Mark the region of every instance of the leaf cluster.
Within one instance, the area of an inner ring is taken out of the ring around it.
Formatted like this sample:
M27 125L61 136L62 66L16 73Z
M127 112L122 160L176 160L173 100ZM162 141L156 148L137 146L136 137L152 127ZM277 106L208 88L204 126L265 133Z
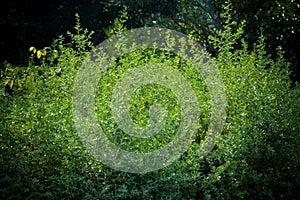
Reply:
M108 137L122 148L141 152L157 149L171 140L178 125L178 103L172 91L157 85L148 85L136 91L130 102L130 112L136 124L145 125L149 122L149 105L156 103L164 104L169 113L164 132L167 134L160 134L149 142L134 138L127 140L126 135L119 130L111 115L109 107L113 86L127 70L149 62L158 62L166 64L181 72L190 82L198 96L202 113L197 139L180 159L167 167L150 173L133 174L117 171L107 167L96 160L90 155L78 136L72 116L72 90L75 76L83 60L94 47L90 41L91 33L81 28L78 15L74 33L69 31L66 37L61 36L53 42L53 46L45 49L46 55L38 58L33 53L28 60L28 66L16 67L6 63L6 70L1 70L0 79L4 91L0 103L0 143L1 147L0 168L1 194L2 199L157 199L296 199L299 195L299 179L300 165L299 161L300 127L300 90L298 86L292 88L288 69L289 65L283 57L282 52L278 51L278 59L274 60L266 53L264 37L259 38L253 50L249 51L247 44L241 37L243 33L243 27L230 19L230 7L224 7L224 30L218 31L216 35L210 37L210 42L217 50L217 56L214 60L220 70L226 90L228 106L226 124L215 148L204 158L200 156L201 146L209 121L209 96L205 85L202 80L195 72L191 63L176 55L156 49L132 52L117 59L99 82L96 101L97 116ZM109 28L122 31L126 26Z

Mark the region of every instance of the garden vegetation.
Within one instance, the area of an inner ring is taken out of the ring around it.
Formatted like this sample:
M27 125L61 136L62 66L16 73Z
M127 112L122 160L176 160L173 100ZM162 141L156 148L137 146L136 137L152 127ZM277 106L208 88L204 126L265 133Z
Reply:
M209 37L210 44L217 49L217 54L213 59L220 71L226 90L227 104L227 118L221 135L214 149L205 157L200 156L200 145L209 123L209 97L204 84L195 73L187 61L172 53L151 49L142 52L136 51L121 57L100 81L96 101L98 118L108 137L122 148L130 150L145 151L159 148L171 139L178 126L178 104L169 89L157 85L147 86L138 90L132 99L130 111L136 124L146 125L149 118L147 111L153 102L163 103L170 112L164 135L160 134L149 142L142 140L126 140L124 134L117 128L108 108L112 86L118 81L118 76L131 67L151 62L159 62L172 66L188 78L202 102L200 128L196 139L185 154L179 159L167 167L153 172L136 174L117 171L102 164L90 155L77 134L72 115L72 96L74 79L82 62L94 47L91 41L93 33L81 27L78 14L76 17L77 22L73 31L54 40L52 46L42 49L30 48L31 53L27 66L16 66L6 63L4 69L0 71L0 78L4 93L0 98L0 149L1 199L297 199L300 195L300 123L300 89L298 84L293 86L290 77L289 64L283 57L279 46L278 51L278 59L274 60L266 53L264 40L262 36L258 38L253 50L249 50L248 45L242 38L244 23L238 24L230 18L230 5L226 5L222 16L226 22L224 30L218 31L216 35ZM123 12L106 31L108 36L126 30L124 23L126 12ZM114 137L117 131L119 137Z

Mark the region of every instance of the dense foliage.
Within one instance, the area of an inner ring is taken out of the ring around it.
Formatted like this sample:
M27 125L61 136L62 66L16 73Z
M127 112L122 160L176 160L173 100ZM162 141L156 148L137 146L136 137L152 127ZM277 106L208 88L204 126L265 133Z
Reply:
M272 55L273 59L277 58L277 47L280 46L283 48L283 55L291 64L289 69L293 72L290 76L295 81L299 81L300 76L299 59L300 56L297 50L300 44L298 39L300 36L300 25L299 21L300 5L298 1L290 0L243 0L242 2L238 0L191 0L165 1L143 0L136 4L132 5L132 1L128 0L109 0L109 4L105 6L111 8L124 6L128 6L128 15L129 21L128 25L135 27L145 24L149 26L160 26L181 31L185 33L192 34L199 41L207 47L205 48L215 55L217 53L216 49L212 46L208 39L210 35L216 36L218 30L224 30L225 21L221 16L223 12L222 6L230 1L231 5L231 15L234 21L240 22L245 20L245 24L243 36L248 45L248 48L252 50L259 34L263 34L265 39L265 47L267 52ZM235 29L239 26L234 26L231 28ZM168 8L168 12L164 11Z
M114 170L98 162L90 156L77 135L72 117L72 89L75 76L83 60L93 48L90 32L81 28L78 15L74 33L69 32L66 36L55 40L51 48L41 49L31 48L31 54L26 67L15 67L6 62L6 67L0 74L1 82L4 87L0 105L2 111L0 115L1 152L0 156L1 199L184 199L295 199L299 196L300 178L299 148L300 140L300 90L298 86L291 88L289 65L283 58L282 52L278 51L278 59L274 60L266 53L264 37L258 39L253 51L249 51L246 43L241 37L243 33L243 23L234 32L232 28L237 26L236 22L231 21L228 6L222 16L225 22L224 29L208 39L218 51L218 56L214 59L220 70L225 85L228 104L227 117L223 132L215 148L204 158L199 156L201 137L205 132L208 120L203 117L198 139L181 158L169 166L160 170L143 174L132 174ZM196 93L205 98L205 88L199 79L193 76L193 71L183 70L188 64L175 55L160 51L156 52L150 49L144 52L134 52L121 58L117 64L99 83L103 91L100 91L97 101L99 106L98 116L103 122L113 120L105 115L108 110L100 106L109 101L106 96L99 95L104 91L109 94L111 89L106 83L115 84L121 65L126 69L131 66L139 65L145 62L162 62L179 69L185 75L190 78L191 84L199 83L200 88ZM159 101L172 107L171 111L176 116L176 102L166 100L171 94L166 88L158 88L154 85L139 91L133 99L131 113L137 113L135 122L143 124L147 118L146 109L138 114L134 107L147 107L156 97L160 97ZM122 24L122 17L119 18L113 27L107 29L107 33L112 33L112 29L119 31L126 29ZM152 141L152 145L159 147L160 138ZM109 136L115 127L105 126ZM145 101L138 101L139 97L145 97ZM169 126L176 128L176 121ZM125 143L121 143L122 148L127 148ZM136 144L134 140L129 149ZM114 142L121 142L116 138Z

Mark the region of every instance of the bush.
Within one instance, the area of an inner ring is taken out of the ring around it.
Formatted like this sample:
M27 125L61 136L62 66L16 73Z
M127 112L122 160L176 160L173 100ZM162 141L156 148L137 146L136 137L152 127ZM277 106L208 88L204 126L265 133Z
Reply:
M230 22L230 17L226 11L224 15L227 19L227 24L224 31L218 33L219 38L210 38L219 51L216 61L223 76L226 87L228 106L227 124L224 128L223 134L216 150L205 159L215 161L221 161L220 166L212 165L210 172L201 185L206 186L203 191L206 197L232 199L238 198L271 199L296 199L299 194L298 190L299 184L299 158L299 127L298 123L300 110L299 97L299 87L291 88L291 82L289 78L288 64L283 58L279 48L279 59L274 61L265 53L263 37L259 38L258 43L253 51L249 52L247 45L244 41L239 39L243 32L243 25L235 33L231 33L231 26L236 22ZM242 46L238 50L236 46Z
M161 135L149 143L139 140L125 141L112 135L117 129L113 122L108 109L102 105L109 102L108 95L99 95L104 92L111 93L111 86L106 83L116 84L117 75L121 75L120 66L125 70L147 62L161 62L177 68L184 76L188 77L203 105L202 110L205 115L201 120L201 129L196 140L181 158L166 168L145 174L131 174L114 170L100 163L90 156L77 134L72 116L72 89L75 75L83 60L93 47L89 40L92 34L80 27L78 15L74 34L69 32L67 38L61 37L53 42L53 46L39 51L31 47L33 53L26 67L16 67L6 63L0 75L5 90L1 100L1 142L1 186L2 199L121 199L274 199L296 199L299 194L299 135L300 91L299 86L292 88L289 78L288 63L281 57L282 53L278 50L279 59L274 61L264 52L264 41L261 37L253 51L248 51L247 44L240 39L243 29L243 24L236 33L231 31L232 22L228 13L229 8L225 8L226 25L224 30L218 33L218 37L211 38L212 43L218 48L218 56L214 60L217 64L222 75L226 90L228 105L226 124L215 148L204 158L199 156L201 141L206 130L209 116L208 95L204 84L195 74L193 68L183 59L170 53L151 49L144 52L133 52L120 58L99 83L102 89L97 94L96 104L99 109L97 113L99 119L108 124L103 126L110 138L123 148L142 151L160 147L162 140ZM172 92L165 88L147 86L142 90L138 90L132 101L131 113L136 113L135 122L142 124L147 123L147 103L151 104L157 97L164 96L157 101L167 105L174 117L178 111L177 101L167 101L165 97L172 97ZM174 130L178 124L171 117L167 129ZM139 101L139 97L145 97L144 101ZM141 113L136 111L144 106ZM171 140L172 130L168 135Z

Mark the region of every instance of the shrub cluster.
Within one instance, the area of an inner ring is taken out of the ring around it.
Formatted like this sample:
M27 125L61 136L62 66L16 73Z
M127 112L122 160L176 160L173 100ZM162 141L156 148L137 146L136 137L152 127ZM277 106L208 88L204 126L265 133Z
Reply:
M0 159L1 199L180 199L295 199L299 196L300 178L299 148L300 140L300 89L298 85L292 88L289 78L288 64L282 57L282 52L278 51L279 59L274 61L265 52L263 38L259 38L254 50L249 51L246 43L239 38L243 33L243 25L234 33L231 29L233 24L227 11L223 15L227 19L226 28L210 40L218 49L218 54L214 61L218 66L224 81L228 103L226 124L215 148L204 158L199 156L200 144L209 122L209 115L205 115L201 120L201 129L196 140L182 157L169 166L160 170L143 174L133 174L117 171L105 166L90 156L77 134L72 116L72 89L75 76L83 60L93 47L90 41L92 34L80 27L78 15L74 33L68 32L67 37L61 37L53 42L52 46L41 50L38 57L34 51L29 59L28 66L18 68L5 62L5 68L0 74L3 91L0 104L0 112L1 155ZM111 86L116 83L118 74L125 73L120 71L148 62L161 62L174 67L190 80L203 104L202 113L209 113L208 98L205 86L192 70L185 70L190 65L179 57L169 53L150 49L144 52L134 52L121 58L99 83L99 89L96 102L98 109L97 115L109 138L125 149L143 151L161 147L161 142L165 141L161 135L151 141L136 140L126 141L122 132L119 138L113 137L117 129L106 105L110 102ZM176 98L172 98L172 91L154 85L137 90L130 109L136 123L143 125L148 122L147 108L155 101L165 105L175 119L178 113ZM170 119L165 131L171 130L166 141L172 139L172 130L177 130L177 121Z

